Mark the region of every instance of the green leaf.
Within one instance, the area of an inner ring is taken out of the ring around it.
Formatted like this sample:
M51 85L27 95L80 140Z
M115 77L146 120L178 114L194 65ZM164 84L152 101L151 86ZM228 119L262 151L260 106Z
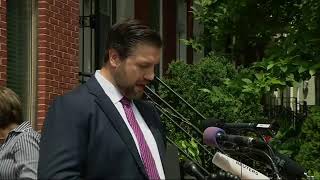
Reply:
M294 46L290 46L287 51L287 54L289 54L295 50L297 48Z
M274 84L276 84L285 85L286 83L278 79L271 79L271 83Z
M299 87L300 86L300 82L298 82L294 81L292 84L293 87Z
M262 73L259 73L255 74L255 77L259 80L261 80L262 79L264 75Z
M290 75L286 77L286 81L296 81L294 80L294 76L291 72L291 74L288 74Z
M203 88L202 89L198 89L201 91L206 93L210 93L213 92L208 89L204 88Z
M286 72L288 68L287 66L282 66L279 68L283 71L281 72Z
M265 87L266 92L269 92L270 91L270 87L268 86Z
M252 89L248 88L244 89L242 89L242 92L245 92L243 93L248 92L252 92Z
M246 82L247 84L251 84L253 82L251 80L247 78L243 78L242 81Z
M190 153L192 157L196 157L196 155L192 149L188 148L188 152Z
M305 67L301 66L300 66L298 70L299 73L305 72L307 69Z
M181 145L183 149L186 149L187 147L185 141L181 141Z
M190 142L190 143L193 148L197 148L198 147L193 138Z
M269 64L267 67L267 70L271 69L275 64L271 63L273 64Z
M309 73L312 77L316 72L314 69L310 69L309 72Z

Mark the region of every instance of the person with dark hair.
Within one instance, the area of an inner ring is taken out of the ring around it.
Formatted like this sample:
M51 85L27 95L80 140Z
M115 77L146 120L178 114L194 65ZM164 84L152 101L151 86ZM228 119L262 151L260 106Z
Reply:
M156 110L153 105L141 99L143 95L145 86L154 79L154 67L159 64L162 41L159 34L136 20L128 20L112 26L107 37L105 59L105 63L101 69L96 71L94 75L84 84L64 95L57 97L48 112L45 122L40 145L40 156L38 170L38 179L165 179L165 174L163 168L163 163L166 146L164 130Z
M39 148L40 134L33 130L29 122L27 121L24 122L22 116L22 110L21 103L18 97L11 89L4 87L0 87L0 138L4 139L4 143L0 147L0 179L37 179L37 170L39 154Z

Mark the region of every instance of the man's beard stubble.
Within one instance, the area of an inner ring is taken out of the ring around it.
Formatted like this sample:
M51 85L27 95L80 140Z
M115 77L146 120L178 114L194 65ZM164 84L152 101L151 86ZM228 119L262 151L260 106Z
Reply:
M135 86L131 86L126 88L123 90L123 95L132 100L141 99L143 97L144 91L137 91L135 90Z
M127 83L123 81L121 81L121 78L115 78L116 86L121 93L123 95L127 97L127 98L132 100L141 99L143 96L144 91L140 91L135 89L135 84L131 86L125 85L123 85Z

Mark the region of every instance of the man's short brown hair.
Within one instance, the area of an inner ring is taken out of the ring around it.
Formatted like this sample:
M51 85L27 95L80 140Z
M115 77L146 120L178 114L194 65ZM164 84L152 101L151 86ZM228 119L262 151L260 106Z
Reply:
M158 48L162 48L162 41L159 33L153 30L148 26L143 24L141 21L134 19L129 19L122 22L113 25L108 33L106 43L106 50L105 57L107 62L109 57L108 50L111 49L115 49L119 55L121 60L125 59L130 56L135 47L139 44L144 44L153 46Z
M22 117L22 107L21 103L17 94L10 89L6 87L1 87L0 85L0 128L4 128L9 125L13 123L20 124L23 122Z

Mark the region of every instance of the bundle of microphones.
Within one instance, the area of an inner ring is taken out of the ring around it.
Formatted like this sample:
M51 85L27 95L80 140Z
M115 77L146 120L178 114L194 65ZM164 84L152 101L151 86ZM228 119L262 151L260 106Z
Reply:
M200 171L198 171L196 166L190 162L185 163L185 168L197 178L202 180L209 179L276 179L288 179L292 180L305 178L310 179L305 172L305 169L299 165L299 164L288 157L275 151L263 137L263 135L269 136L274 133L272 124L242 123L224 123L218 120L209 119L203 123L204 131L203 136L203 140L205 144L221 151L220 152L216 152L211 162L226 172L222 176L221 172L212 176L203 176ZM231 150L236 151L236 153L252 158L257 157L250 154L251 153L258 154L265 159L263 161L272 169L272 174L264 174L253 168L237 160L230 157L230 155L225 153L226 151L230 152L230 148L229 144L235 145ZM239 132L239 130L251 131L257 134L256 138L238 135L227 134L226 132Z

